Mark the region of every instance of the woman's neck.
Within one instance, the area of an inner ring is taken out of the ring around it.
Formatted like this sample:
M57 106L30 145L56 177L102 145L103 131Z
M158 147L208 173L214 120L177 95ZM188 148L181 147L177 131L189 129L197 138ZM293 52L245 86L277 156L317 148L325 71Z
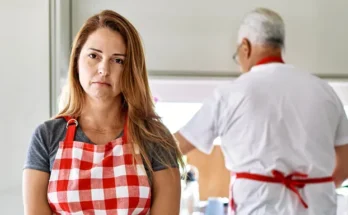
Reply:
M121 96L118 97L109 102L97 100L94 100L90 98L86 98L86 101L84 105L83 110L79 118L79 122L81 127L89 129L96 130L103 132L112 131L119 128L123 126L124 120L124 114L122 111Z

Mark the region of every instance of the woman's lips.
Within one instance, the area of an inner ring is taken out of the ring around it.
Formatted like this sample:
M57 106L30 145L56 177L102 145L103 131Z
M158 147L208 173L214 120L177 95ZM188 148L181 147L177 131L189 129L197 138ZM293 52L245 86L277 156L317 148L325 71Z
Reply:
M96 81L98 82L93 82L91 83L96 84L104 86L110 86L112 85L106 82L102 82Z

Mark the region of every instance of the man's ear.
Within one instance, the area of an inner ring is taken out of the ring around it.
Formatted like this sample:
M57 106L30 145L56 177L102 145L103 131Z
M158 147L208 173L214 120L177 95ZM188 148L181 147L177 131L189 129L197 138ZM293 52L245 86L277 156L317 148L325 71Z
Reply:
M243 38L242 43L242 50L248 58L252 55L251 54L252 49L250 41L246 38Z

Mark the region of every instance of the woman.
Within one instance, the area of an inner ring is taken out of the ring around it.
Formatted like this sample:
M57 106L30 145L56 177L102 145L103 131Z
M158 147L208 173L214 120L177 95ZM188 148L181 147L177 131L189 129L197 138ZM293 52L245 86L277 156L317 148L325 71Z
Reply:
M27 215L76 214L123 214L149 214L154 215L179 214L180 198L180 178L178 161L182 164L181 156L173 137L156 115L148 83L143 49L138 33L132 24L120 15L108 10L89 18L76 36L72 49L68 79L69 88L66 105L56 118L39 125L32 138L23 175L24 208Z

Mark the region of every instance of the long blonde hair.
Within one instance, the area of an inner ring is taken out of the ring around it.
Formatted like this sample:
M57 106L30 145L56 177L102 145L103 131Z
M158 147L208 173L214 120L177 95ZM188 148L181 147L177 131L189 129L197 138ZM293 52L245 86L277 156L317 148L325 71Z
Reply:
M127 112L128 116L128 136L131 142L137 145L148 169L153 173L148 152L153 152L151 158L158 161L167 167L171 167L171 164L178 162L183 166L183 162L182 157L175 140L173 136L170 132L163 124L154 109L154 104L149 87L144 52L140 37L136 29L129 21L119 14L113 11L105 10L88 19L77 34L73 43L68 74L68 88L65 97L66 101L64 106L56 117L65 116L79 117L83 109L85 94L80 84L78 75L78 61L81 50L87 40L89 35L100 28L108 28L121 34L125 42L126 48L126 56L124 64L124 69L120 78L120 83L122 99L122 111ZM169 153L165 156L158 152L163 150Z

